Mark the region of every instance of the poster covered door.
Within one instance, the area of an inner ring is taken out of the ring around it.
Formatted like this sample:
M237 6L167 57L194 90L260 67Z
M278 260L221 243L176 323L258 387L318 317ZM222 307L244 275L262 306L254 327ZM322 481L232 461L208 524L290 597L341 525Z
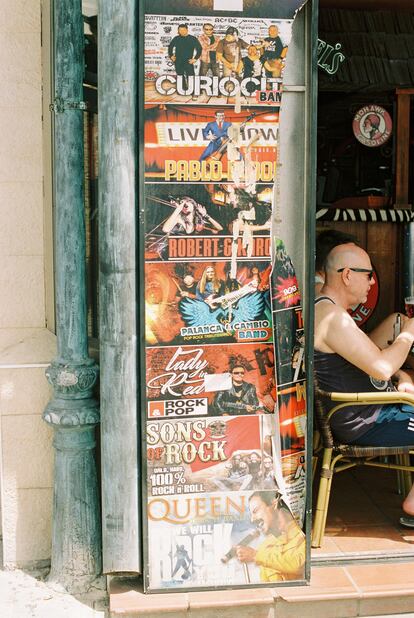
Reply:
M305 579L305 536L302 531L303 483L291 478L303 470L305 406L300 397L303 392L301 313L298 298L286 305L285 287L275 290L278 283L270 234L277 196L275 187L278 171L279 116L282 100L283 76L295 15L302 1L245 0L230 12L221 0L177 1L147 0L144 4L144 63L141 93L144 122L144 166L142 177L144 208L145 354L145 440L144 457L146 508L145 591L201 589L268 584Z

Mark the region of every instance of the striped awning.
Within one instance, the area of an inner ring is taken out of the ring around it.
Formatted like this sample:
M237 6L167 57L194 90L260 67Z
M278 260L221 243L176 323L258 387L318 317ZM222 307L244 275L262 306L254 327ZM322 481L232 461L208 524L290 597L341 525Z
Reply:
M316 219L324 221L342 221L365 222L382 222L405 223L414 222L414 211L405 209L355 209L323 208L316 211Z

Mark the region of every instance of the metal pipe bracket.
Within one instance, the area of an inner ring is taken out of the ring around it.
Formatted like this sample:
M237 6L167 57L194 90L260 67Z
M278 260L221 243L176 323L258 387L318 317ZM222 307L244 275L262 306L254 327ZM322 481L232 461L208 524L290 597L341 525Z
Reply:
M56 97L53 103L51 103L49 107L50 111L56 114L61 113L68 110L77 110L86 111L88 107L87 102L81 101L73 101L65 100L60 97Z

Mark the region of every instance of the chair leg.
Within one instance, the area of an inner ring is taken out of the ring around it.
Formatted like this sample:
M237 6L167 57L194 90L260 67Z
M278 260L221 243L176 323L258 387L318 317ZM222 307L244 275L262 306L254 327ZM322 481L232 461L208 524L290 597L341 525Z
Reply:
M328 481L325 499L325 504L323 514L323 518L321 534L321 538L320 542L322 543L325 532L329 504L331 491L334 472L335 466L337 461L343 457L341 456L337 456L331 461L330 468L330 475Z
M333 472L331 464L332 460L332 449L324 449L322 465L320 475L320 480L314 520L312 539L312 547L316 548L321 546L322 541L325 529L330 492Z
M401 471L401 492L404 499L411 489L412 485L412 472L408 471ZM408 454L397 455L396 458L397 463L406 466L410 466L410 455Z
M403 474L402 470L396 470L397 482L397 491L398 495L403 495L404 493L404 483ZM396 456L396 463L400 463L400 461L399 456Z
M312 460L312 484L314 483L315 475L318 463L319 457L318 459L318 455L313 455Z
M318 430L315 430L313 436L313 446L312 469L312 486L314 481L320 454L322 450L321 444L321 440L320 435Z

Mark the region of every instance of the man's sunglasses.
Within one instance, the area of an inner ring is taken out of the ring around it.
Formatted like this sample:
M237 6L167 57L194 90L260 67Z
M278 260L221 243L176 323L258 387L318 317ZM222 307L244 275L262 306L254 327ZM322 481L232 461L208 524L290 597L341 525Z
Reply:
M369 275L369 279L373 278L374 272L374 271L375 270L371 269L348 267L343 267L337 270L338 273L342 272L347 268L352 271L355 272L362 273L366 273Z

